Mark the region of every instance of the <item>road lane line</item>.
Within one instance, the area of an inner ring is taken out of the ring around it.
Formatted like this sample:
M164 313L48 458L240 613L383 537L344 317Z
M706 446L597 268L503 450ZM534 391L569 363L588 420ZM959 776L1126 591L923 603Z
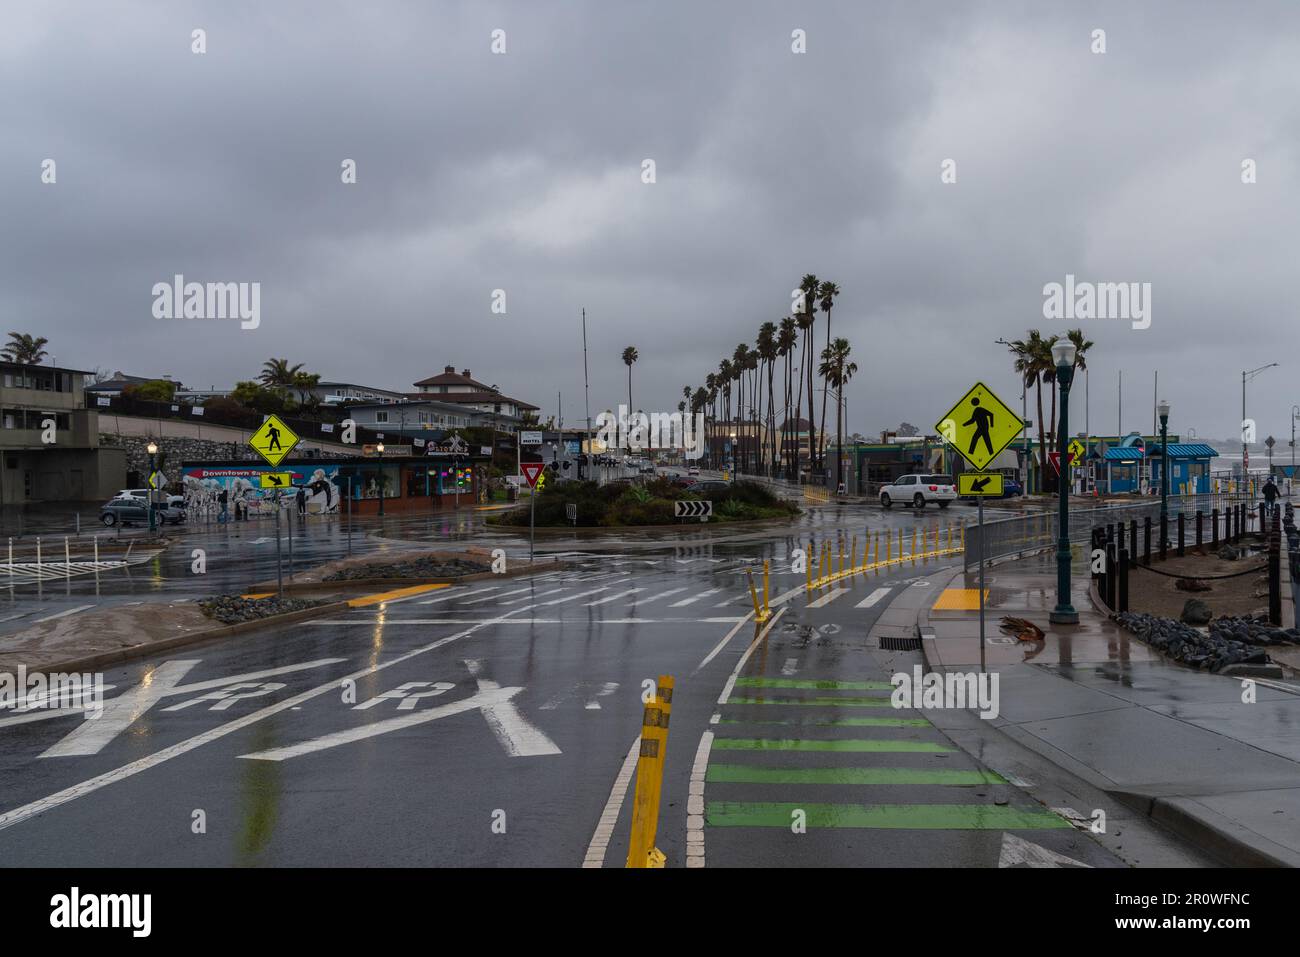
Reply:
M454 591L446 595L435 598L419 601L418 604L427 605L454 599L467 597L471 595L476 595L498 590L502 586L496 585L464 592Z
M464 602L465 605L469 605L483 602L490 601L512 595L522 594L532 591L532 586L509 591L503 592L498 595L490 595L483 597L474 599Z
M867 608L871 607L877 603L892 590L888 586L876 589L860 602L855 605L856 608Z
M691 868L703 868L705 863L704 812L704 790L711 746L714 738L713 732L706 730L702 733L693 764L688 786L686 852L686 867Z
M41 623L58 619L69 616L88 609L95 608L93 604L79 606L40 618L32 620L31 624Z
M729 642L739 630L743 624L751 618L753 613L751 612L739 620L735 625L709 653L705 657L691 674L696 674L706 666L709 662L713 660Z
M582 868L601 868L628 789L630 785L639 755L640 735L633 742L618 773L587 850L582 864Z
M746 649L730 675L716 703L720 706L725 704L731 693L740 671L758 645L763 641L779 619L787 609L781 608L775 612L767 624ZM720 714L716 713L710 719L711 723L716 723L720 718Z
M501 607L509 606L530 600L530 595L499 603ZM565 588L555 588L543 591L532 597L537 598L543 597L565 591Z

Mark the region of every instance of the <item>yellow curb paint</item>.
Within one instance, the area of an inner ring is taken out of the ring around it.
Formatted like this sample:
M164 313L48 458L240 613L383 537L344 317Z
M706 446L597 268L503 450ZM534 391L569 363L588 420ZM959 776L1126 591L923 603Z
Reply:
M269 592L264 593L250 593L241 595L240 597L247 600L258 600L271 597L276 593Z
M383 602L390 601L415 595L434 590L450 587L446 582L437 584L426 584L407 587L348 600L348 606L354 608L367 606Z

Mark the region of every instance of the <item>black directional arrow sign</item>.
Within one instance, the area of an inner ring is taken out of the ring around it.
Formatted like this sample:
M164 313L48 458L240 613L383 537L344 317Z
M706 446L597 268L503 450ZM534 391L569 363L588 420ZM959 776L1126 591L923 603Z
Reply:
M705 518L712 515L712 502L705 500L684 500L675 502L675 517L679 518L692 517Z
M1004 491L1003 478L1002 473L983 473L965 472L958 475L958 495L966 496L1001 497Z

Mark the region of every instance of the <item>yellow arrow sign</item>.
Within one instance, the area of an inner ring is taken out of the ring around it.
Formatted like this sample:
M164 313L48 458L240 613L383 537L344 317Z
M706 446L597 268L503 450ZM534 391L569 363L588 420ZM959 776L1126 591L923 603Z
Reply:
M261 488L290 488L293 483L293 473L285 472L280 472L276 473L264 473L259 476Z
M1004 476L1000 473L987 473L966 472L958 474L958 496L970 496L1001 497L1004 492Z
M148 482L149 487L155 490L160 490L166 485L167 481L166 476L159 471L155 470L149 475Z
M287 457L300 440L298 435L290 429L275 415L270 415L250 438L248 444L270 464L275 466Z
M1023 424L1021 417L982 383L977 382L936 425L937 432L977 470L982 471L1001 453L1022 430Z

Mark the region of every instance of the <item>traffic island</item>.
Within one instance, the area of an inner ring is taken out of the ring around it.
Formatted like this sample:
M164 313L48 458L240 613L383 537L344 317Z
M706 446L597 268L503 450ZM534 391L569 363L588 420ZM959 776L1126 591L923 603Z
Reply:
M256 621L315 608L328 602L319 599L283 598L272 596L253 598L236 595L224 595L200 601L199 605L204 615L226 625Z

